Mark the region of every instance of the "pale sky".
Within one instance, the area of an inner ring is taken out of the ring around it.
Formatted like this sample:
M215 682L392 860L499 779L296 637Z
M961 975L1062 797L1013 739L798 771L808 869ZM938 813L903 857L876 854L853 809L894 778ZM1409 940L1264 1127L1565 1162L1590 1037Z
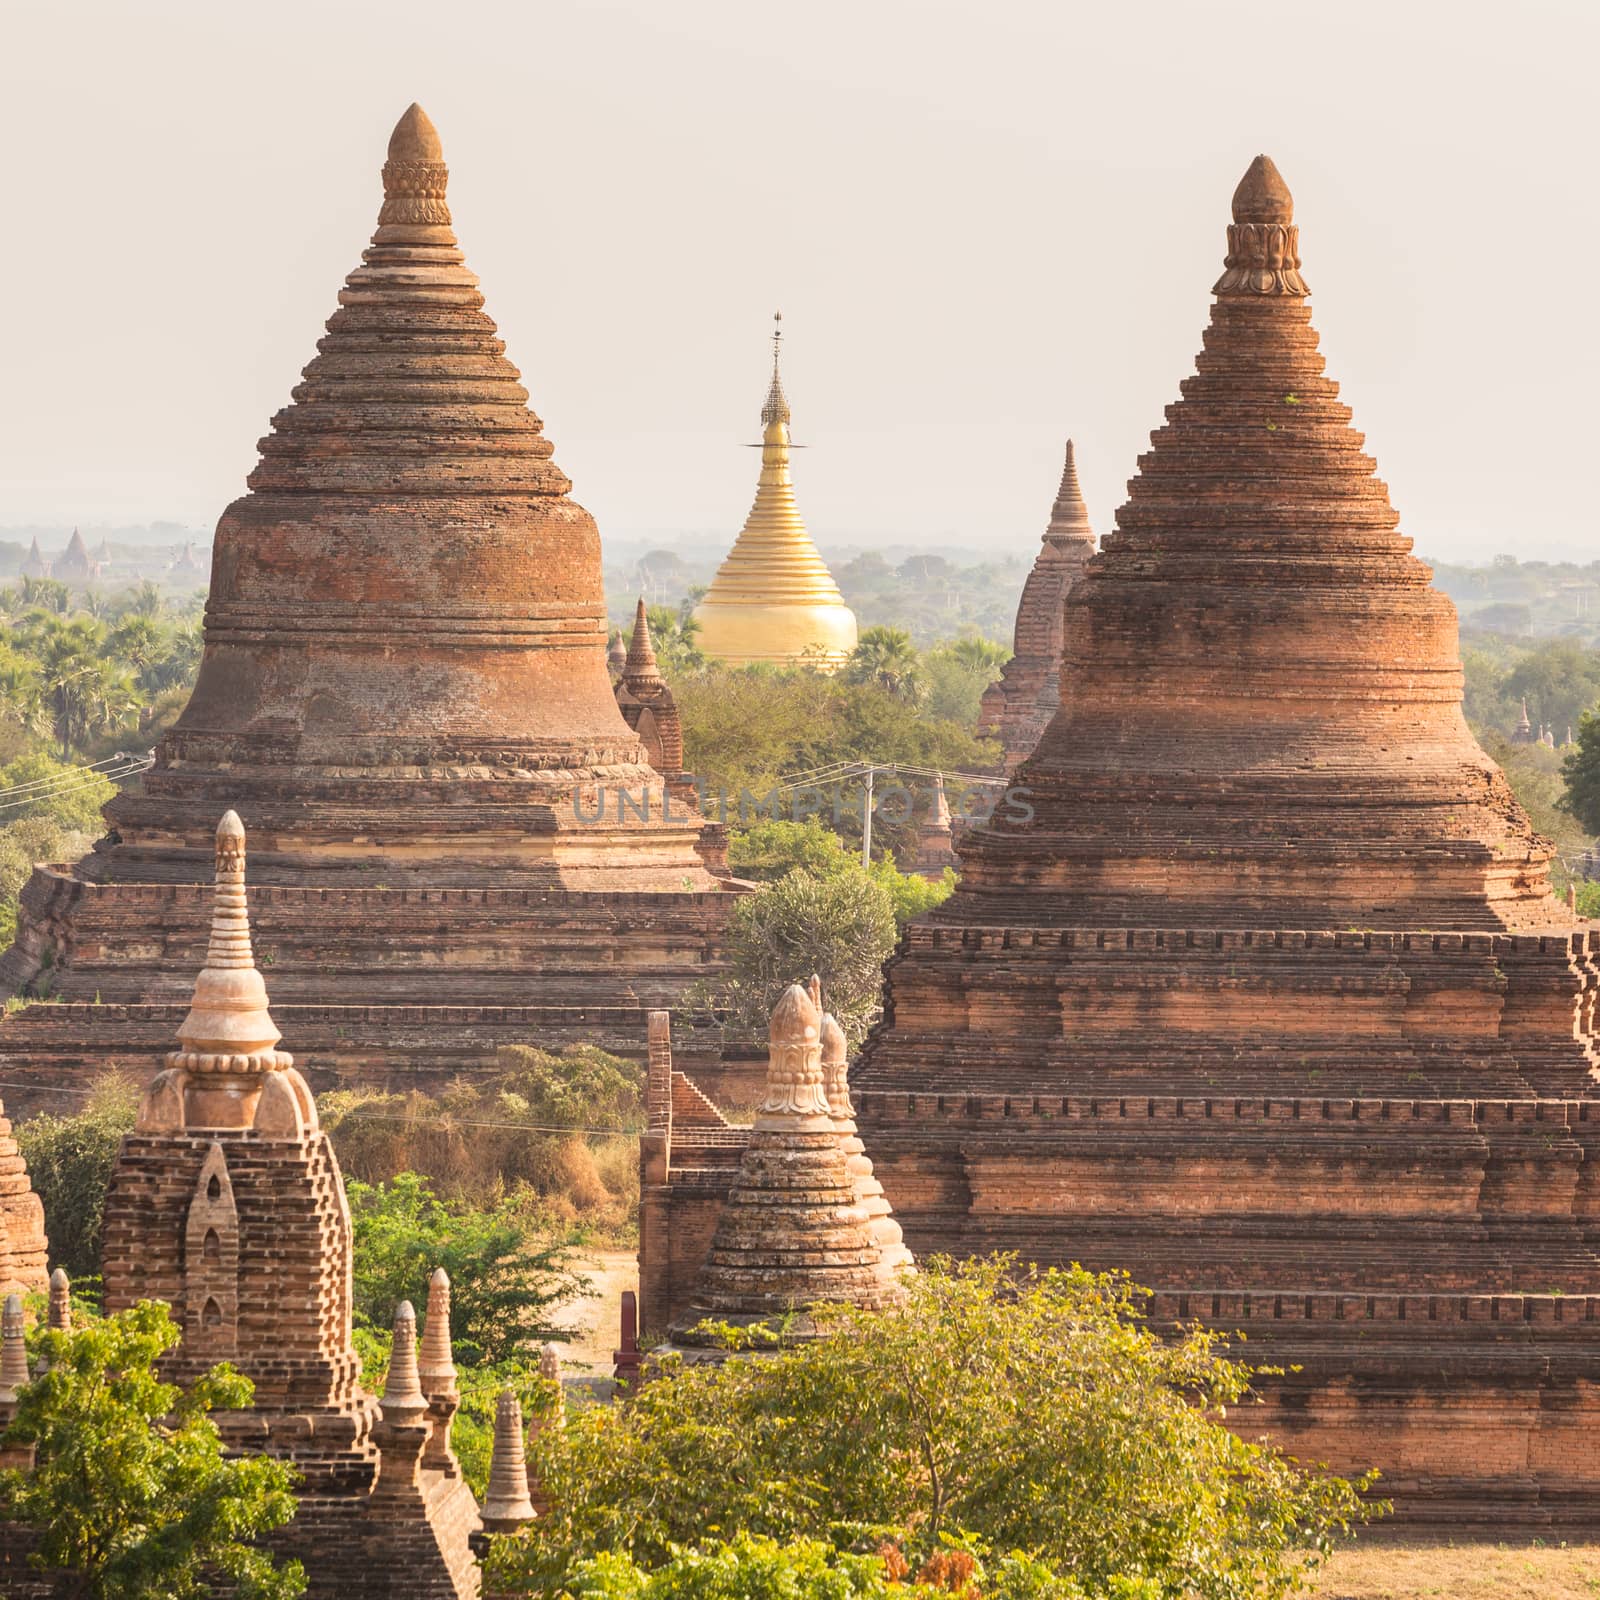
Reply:
M1586 3L1252 3L647 0L127 3L7 7L0 117L8 135L0 404L0 525L176 519L210 527L242 482L375 223L386 137L413 98L441 129L458 235L578 497L614 535L735 533L751 499L771 311L782 307L801 507L820 542L1035 544L1070 432L1096 528L1108 530L1140 453L1200 347L1234 185L1258 150L1272 155L1292 188L1322 347L1420 551L1448 559L1599 557L1592 466L1600 420L1592 73L1600 51L1600 7Z

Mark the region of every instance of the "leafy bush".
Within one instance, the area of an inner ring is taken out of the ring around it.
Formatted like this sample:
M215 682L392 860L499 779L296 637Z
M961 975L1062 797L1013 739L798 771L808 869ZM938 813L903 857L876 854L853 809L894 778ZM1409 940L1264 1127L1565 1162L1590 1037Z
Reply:
M0 1516L37 1531L40 1566L72 1575L70 1592L90 1600L198 1600L213 1593L218 1572L240 1600L291 1600L305 1591L299 1562L278 1564L254 1542L295 1515L291 1467L267 1456L226 1457L210 1412L249 1406L254 1386L225 1363L213 1368L186 1391L160 1381L155 1366L181 1339L165 1305L143 1302L130 1310L65 1331L37 1329L30 1344L49 1361L49 1371L22 1388L4 1444L36 1447L34 1469L0 1471Z
M452 1283L451 1336L460 1360L470 1363L506 1361L525 1353L547 1339L568 1337L550 1323L551 1314L584 1292L588 1283L570 1266L569 1251L576 1240L571 1234L541 1235L531 1229L514 1201L502 1201L490 1209L440 1199L421 1175L407 1171L386 1184L348 1183L353 1232L353 1312L358 1322L376 1331L391 1327L396 1306L405 1299L422 1308L433 1269L443 1266Z
M897 931L893 898L878 881L859 869L824 878L799 869L739 900L731 918L728 937L729 975L713 996L726 1007L733 1027L764 1035L773 1008L786 987L815 973L821 978L825 1001L853 1045L863 1037L878 1014L882 964L894 947Z
M766 819L730 836L729 860L737 875L760 882L774 882L797 868L824 880L863 874L889 894L898 929L914 916L943 902L954 889L957 877L949 869L938 882L902 872L888 855L874 860L869 868L863 867L858 853L814 816L801 821Z
M96 1080L82 1109L68 1114L38 1114L19 1123L14 1130L35 1191L44 1207L53 1263L64 1268L73 1280L96 1278L100 1270L101 1228L105 1199L123 1138L134 1125L141 1093L131 1079L111 1073Z
M782 1543L769 1537L742 1533L701 1547L675 1547L660 1565L648 1569L621 1552L604 1552L539 1575L536 1586L521 1593L560 1594L591 1600L947 1600L950 1595L976 1600L1091 1600L1076 1582L1017 1552L988 1562L962 1546L942 1548L911 1567L895 1542L884 1539L872 1553L842 1550L815 1538ZM1157 1587L1118 1579L1094 1592L1108 1600L1160 1600ZM497 1554L491 1568L503 1565L505 1558Z
M670 1380L649 1383L623 1407L579 1407L529 1445L551 1511L496 1560L534 1586L547 1565L615 1551L650 1569L672 1562L677 1548L743 1533L779 1540L833 1540L840 1525L894 1525L927 1548L964 1529L993 1548L1022 1551L1098 1595L1131 1578L1164 1600L1235 1600L1288 1595L1364 1509L1352 1484L1302 1470L1269 1447L1239 1439L1218 1419L1245 1400L1251 1372L1227 1359L1218 1336L1199 1328L1165 1341L1140 1324L1137 1293L1121 1278L1033 1268L998 1259L926 1263L901 1308L875 1313L835 1305L811 1310L827 1337L716 1366L665 1366Z

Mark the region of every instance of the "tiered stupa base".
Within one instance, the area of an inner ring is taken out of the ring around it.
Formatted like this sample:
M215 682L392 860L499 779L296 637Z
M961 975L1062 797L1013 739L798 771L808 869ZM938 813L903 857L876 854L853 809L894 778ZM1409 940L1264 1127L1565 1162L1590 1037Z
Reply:
M1126 1272L1156 1293L1151 1316L1244 1331L1243 1359L1290 1369L1258 1385L1266 1404L1237 1413L1239 1431L1352 1474L1376 1464L1405 1524L1592 1527L1600 1511L1600 1338L1600 1112L1587 1033L1600 983L1600 931L1550 935L915 926L891 970L889 1017L872 1042L870 1087L855 1089L859 1119L909 1245L918 1253L1016 1251L1031 1260Z
M681 1008L687 991L720 968L723 933L736 896L716 889L596 893L510 884L483 873L473 882L418 887L380 860L363 873L377 884L303 873L297 882L264 882L251 886L258 947L308 1076L319 1091L352 1082L391 1088L441 1088L456 1074L489 1066L501 1045L593 1043L624 1056L643 1057L647 1008ZM188 1001L182 975L195 969L205 952L210 890L200 882L89 882L66 866L38 870L24 891L18 941L0 960L0 986L49 994L53 1003L17 1010L0 1025L0 1044L13 1110L60 1109L61 1097L45 1091L83 1086L110 1067L145 1072L151 1055L165 1047ZM719 1087L720 1048L713 1029L692 1030L682 1023L685 1064ZM734 1095L760 1081L759 1063L728 1089Z

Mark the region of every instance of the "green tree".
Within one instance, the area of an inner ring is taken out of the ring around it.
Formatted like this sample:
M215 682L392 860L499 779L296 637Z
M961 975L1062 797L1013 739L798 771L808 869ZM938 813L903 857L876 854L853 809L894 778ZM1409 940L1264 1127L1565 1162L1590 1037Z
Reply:
M94 733L127 725L142 702L133 681L108 652L106 627L94 619L80 616L64 621L41 612L33 613L18 632L38 671L44 699L50 713L52 730L64 761Z
M1577 727L1574 745L1563 758L1561 770L1566 791L1559 803L1564 811L1575 818L1588 834L1600 834L1600 712L1591 711L1583 714Z
M291 1600L304 1592L304 1575L297 1561L278 1564L253 1541L286 1524L295 1513L290 1467L259 1454L229 1459L209 1412L249 1406L254 1387L228 1365L216 1366L186 1391L160 1381L155 1366L182 1336L164 1305L144 1302L126 1312L69 1331L39 1330L35 1348L48 1357L49 1370L22 1389L5 1445L35 1447L34 1468L0 1472L0 1515L37 1531L39 1565L63 1574L61 1594L87 1600L198 1600L213 1593L215 1576L224 1577L240 1600Z
M574 1408L562 1428L541 1430L529 1448L551 1509L502 1560L532 1575L541 1561L617 1551L650 1568L672 1561L675 1549L743 1532L779 1540L830 1540L846 1525L900 1528L926 1549L962 1532L997 1550L1017 1550L1075 1579L1088 1594L1115 1593L1114 1581L1138 1580L1163 1600L1234 1600L1289 1595L1363 1511L1355 1485L1303 1470L1269 1447L1238 1438L1219 1419L1246 1399L1251 1371L1227 1358L1218 1336L1195 1328L1164 1339L1141 1324L1138 1293L1121 1278L1021 1266L1013 1259L925 1262L901 1307L874 1313L837 1305L811 1308L823 1336L745 1360L689 1367L666 1362L670 1380L646 1384L627 1406Z
M776 1001L790 984L819 975L827 1008L835 1014L851 1044L861 1041L878 1015L882 964L893 948L897 934L893 899L886 889L860 868L824 878L798 868L736 903L728 934L730 973L717 997L735 1027L763 1034Z
M926 707L930 713L969 726L976 724L983 692L999 675L1012 653L1009 648L974 633L939 643L923 653L922 662L928 685Z
M844 670L847 682L876 684L898 700L914 705L920 703L925 696L926 688L923 666L909 633L901 628L878 626L864 630Z
M881 856L863 869L858 852L813 816L801 822L767 819L729 837L729 858L736 875L760 882L774 882L797 868L816 878L829 879L862 874L889 894L897 928L901 930L912 917L943 902L955 888L955 873L948 871L941 880L933 881L901 872L891 856Z
M130 1079L111 1073L96 1080L82 1109L68 1114L40 1113L19 1123L14 1132L48 1221L51 1259L75 1280L95 1277L100 1269L100 1243L105 1198L124 1136L133 1129L140 1093Z
M511 1200L487 1209L439 1198L422 1175L407 1171L385 1184L348 1183L353 1231L353 1309L358 1321L373 1329L387 1328L401 1299L423 1305L433 1269L444 1266L452 1285L451 1340L465 1362L509 1360L547 1340L570 1336L551 1322L551 1314L584 1292L588 1283L570 1266L571 1235L534 1236Z
M859 855L816 817L806 817L802 822L779 818L762 820L748 828L729 835L729 862L737 876L758 881L775 881L798 867L816 877L834 877L859 867Z
M33 818L47 818L62 828L97 834L103 831L101 809L116 793L115 785L102 774L84 770L81 766L60 762L41 751L22 756L0 768L0 823L7 825Z

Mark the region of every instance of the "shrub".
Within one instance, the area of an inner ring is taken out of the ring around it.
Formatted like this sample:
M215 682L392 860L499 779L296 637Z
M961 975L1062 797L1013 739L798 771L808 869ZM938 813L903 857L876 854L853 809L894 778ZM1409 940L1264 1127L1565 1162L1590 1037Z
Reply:
M1198 1328L1166 1341L1141 1325L1138 1293L1123 1278L1026 1267L998 1259L926 1263L901 1308L876 1313L836 1306L811 1308L825 1336L749 1359L687 1367L664 1362L666 1380L648 1384L624 1407L581 1407L529 1444L551 1510L499 1561L536 1583L543 1564L615 1551L650 1569L672 1562L675 1549L744 1533L777 1540L834 1539L841 1525L894 1525L927 1550L964 1530L995 1549L1022 1551L1098 1595L1132 1579L1163 1600L1286 1596L1363 1511L1355 1485L1301 1469L1267 1446L1238 1438L1219 1419L1247 1398L1250 1370L1227 1359L1222 1339Z
M821 978L825 1002L853 1045L863 1038L878 1014L882 964L894 947L897 932L893 898L877 880L859 869L825 878L797 869L736 903L728 934L729 976L713 997L727 1009L731 1026L764 1036L772 1010L786 987L815 973Z
M111 1073L96 1080L82 1109L71 1114L40 1114L18 1123L15 1133L35 1190L44 1208L53 1264L63 1267L74 1281L99 1275L101 1230L105 1199L123 1138L134 1126L141 1092L130 1078Z
M572 1234L542 1235L531 1229L514 1201L501 1201L490 1209L440 1199L421 1175L407 1171L386 1184L348 1183L353 1235L353 1310L357 1321L372 1329L390 1328L396 1306L405 1299L422 1308L433 1269L443 1265L452 1283L451 1334L460 1359L468 1363L506 1361L547 1339L568 1337L549 1321L551 1314L586 1290L588 1282L571 1268L568 1251L578 1241Z
M443 1199L484 1201L514 1194L524 1215L532 1210L526 1197L534 1196L552 1221L580 1221L608 1232L627 1232L637 1215L636 1149L629 1135L643 1126L644 1067L588 1046L577 1046L558 1055L526 1047L505 1047L498 1053L496 1069L482 1080L459 1079L440 1095L385 1093L369 1089L333 1092L320 1100L321 1115L347 1176L380 1184L405 1171L422 1172Z

